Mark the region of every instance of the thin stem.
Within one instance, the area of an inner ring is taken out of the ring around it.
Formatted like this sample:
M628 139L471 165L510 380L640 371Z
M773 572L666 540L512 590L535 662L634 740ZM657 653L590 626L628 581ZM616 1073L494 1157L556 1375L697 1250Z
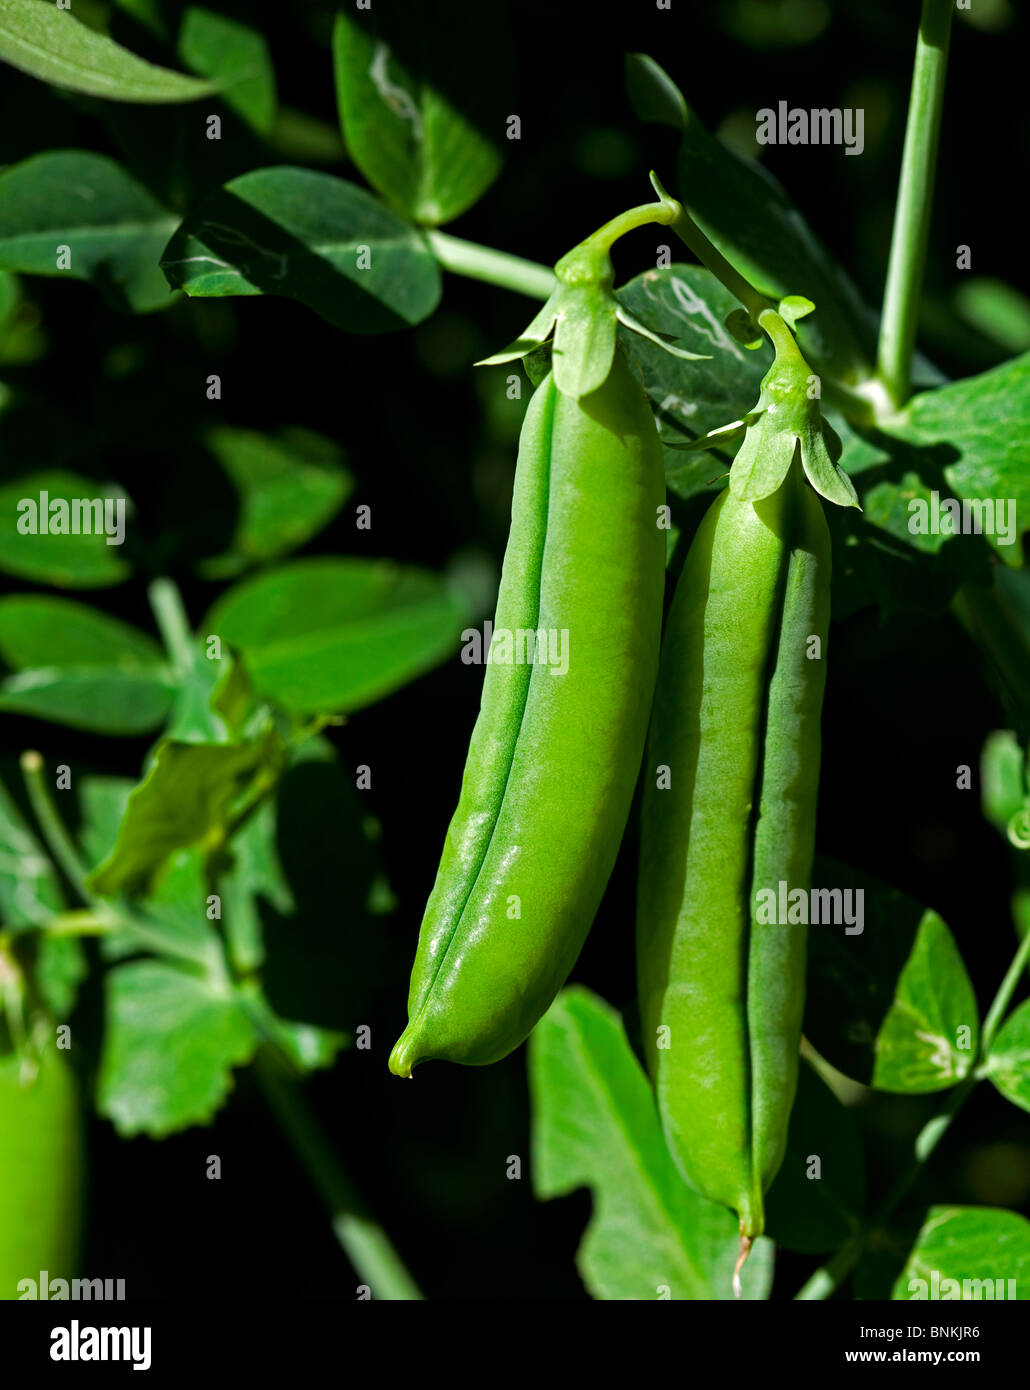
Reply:
M877 365L879 374L897 407L902 406L910 394L910 374L925 267L936 166L954 0L923 0L880 330Z
M1011 964L986 1015L981 1031L981 1055L986 1056L994 1040L995 1035L1008 1008L1023 971L1030 959L1030 931L1022 939Z
M269 1106L313 1184L329 1210L335 1235L360 1278L370 1286L376 1298L388 1301L421 1300L422 1296L385 1232L369 1215L350 1179L337 1160L327 1139L297 1086L289 1081L266 1053L258 1052L255 1069Z
M29 750L21 755L20 763L30 804L51 853L78 894L85 902L93 904L94 898L87 886L87 868L58 814L43 776L44 762L39 751Z
M880 1201L863 1231L848 1241L810 1277L795 1296L796 1300L806 1301L827 1298L851 1271L860 1258L870 1233L885 1225L910 1189L924 1166L938 1146L967 1099L981 1079L982 1070L978 1069L948 1091L938 1112L922 1127L914 1142L911 1159ZM986 1016L981 1031L980 1056L986 1056L1030 956L1030 932L1021 941Z
M126 909L108 902L94 893L88 885L88 871L84 861L58 814L43 774L44 764L42 756L34 749L23 753L20 760L28 797L48 849L83 902L110 928L120 928L132 934L140 945L166 956L171 955L195 965L201 965L216 977L225 976L224 964L209 952L182 947Z
M546 301L555 288L557 282L551 269L541 264L470 242L436 230L430 230L425 233L429 246L444 269L477 280L511 290L531 298Z
M743 305L757 326L760 314L765 310L777 308L775 304L757 291L729 262L695 222L683 206L674 203L680 209L669 223L673 230L701 262ZM673 203L662 187L656 176L652 173L652 183L661 198Z
M161 578L152 582L148 589L148 595L157 625L170 660L175 667L181 671L189 670L193 663L193 647L191 627L178 588L171 579Z

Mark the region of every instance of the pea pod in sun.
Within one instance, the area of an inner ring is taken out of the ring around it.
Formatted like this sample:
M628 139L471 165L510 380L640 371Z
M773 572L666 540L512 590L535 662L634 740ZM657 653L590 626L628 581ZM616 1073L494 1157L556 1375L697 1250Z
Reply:
M784 451L782 411L758 414L743 455L750 480L764 464L771 488L728 487L707 512L689 551L667 620L645 767L637 930L638 978L644 1042L667 1142L682 1173L696 1190L739 1213L743 1255L764 1227L764 1196L782 1162L796 1083L805 979L805 927L759 920L756 894L808 888L814 844L830 588L830 541L821 500L805 480L803 443L792 436ZM777 321L775 371L781 393L803 392L808 368ZM833 480L842 501L846 486Z
M409 1023L389 1058L392 1072L407 1077L418 1061L437 1057L480 1066L501 1059L524 1040L565 981L592 924L620 844L641 760L658 661L665 558L664 532L656 524L664 495L663 459L653 417L642 388L612 341L611 367L599 387L580 397L563 393L549 373L531 399L520 438L509 539L498 598L494 635L524 631L565 635L568 670L547 663L489 662L459 798L422 925L409 994Z

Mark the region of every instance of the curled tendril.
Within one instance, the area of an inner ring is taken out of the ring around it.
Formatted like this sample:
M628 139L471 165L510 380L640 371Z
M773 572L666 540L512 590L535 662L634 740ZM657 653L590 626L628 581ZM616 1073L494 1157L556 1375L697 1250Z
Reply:
M1025 806L1015 813L1009 821L1006 830L1009 841L1018 849L1030 849L1030 806Z

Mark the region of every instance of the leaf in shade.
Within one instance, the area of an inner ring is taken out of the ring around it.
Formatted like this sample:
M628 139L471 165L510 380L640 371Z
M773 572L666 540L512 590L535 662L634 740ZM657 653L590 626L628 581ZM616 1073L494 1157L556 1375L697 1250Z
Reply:
M75 502L112 501L112 519L117 523L117 502L123 500L126 513L131 513L131 503L121 488L59 469L29 474L0 485L0 523L5 542L0 547L0 570L30 581L68 588L102 588L122 582L131 572L120 545L109 545L103 531L56 533L50 527L49 517L54 503L67 502L70 520L78 514L72 509ZM47 517L47 532L42 532L43 512ZM80 528L87 523L84 509L79 522ZM93 514L89 516L89 526L93 527Z
M23 273L86 280L94 285L115 310L145 312L167 306L174 298L159 268L159 257L176 225L176 219L116 161L102 155L80 150L54 150L35 155L0 172L0 266Z
M166 247L161 264L171 284L192 296L276 294L302 302L338 328L357 333L380 333L410 326L425 319L437 306L441 291L440 267L421 236L360 187L324 173L284 166L256 170L236 178L207 198L188 216Z

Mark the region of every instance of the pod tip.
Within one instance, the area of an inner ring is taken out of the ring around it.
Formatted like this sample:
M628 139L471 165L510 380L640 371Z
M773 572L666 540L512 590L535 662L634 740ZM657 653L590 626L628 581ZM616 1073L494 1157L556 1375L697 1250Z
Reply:
M412 1079L413 1055L412 1041L409 1035L410 1030L406 1028L391 1052L388 1064L390 1072L395 1075L407 1079Z

